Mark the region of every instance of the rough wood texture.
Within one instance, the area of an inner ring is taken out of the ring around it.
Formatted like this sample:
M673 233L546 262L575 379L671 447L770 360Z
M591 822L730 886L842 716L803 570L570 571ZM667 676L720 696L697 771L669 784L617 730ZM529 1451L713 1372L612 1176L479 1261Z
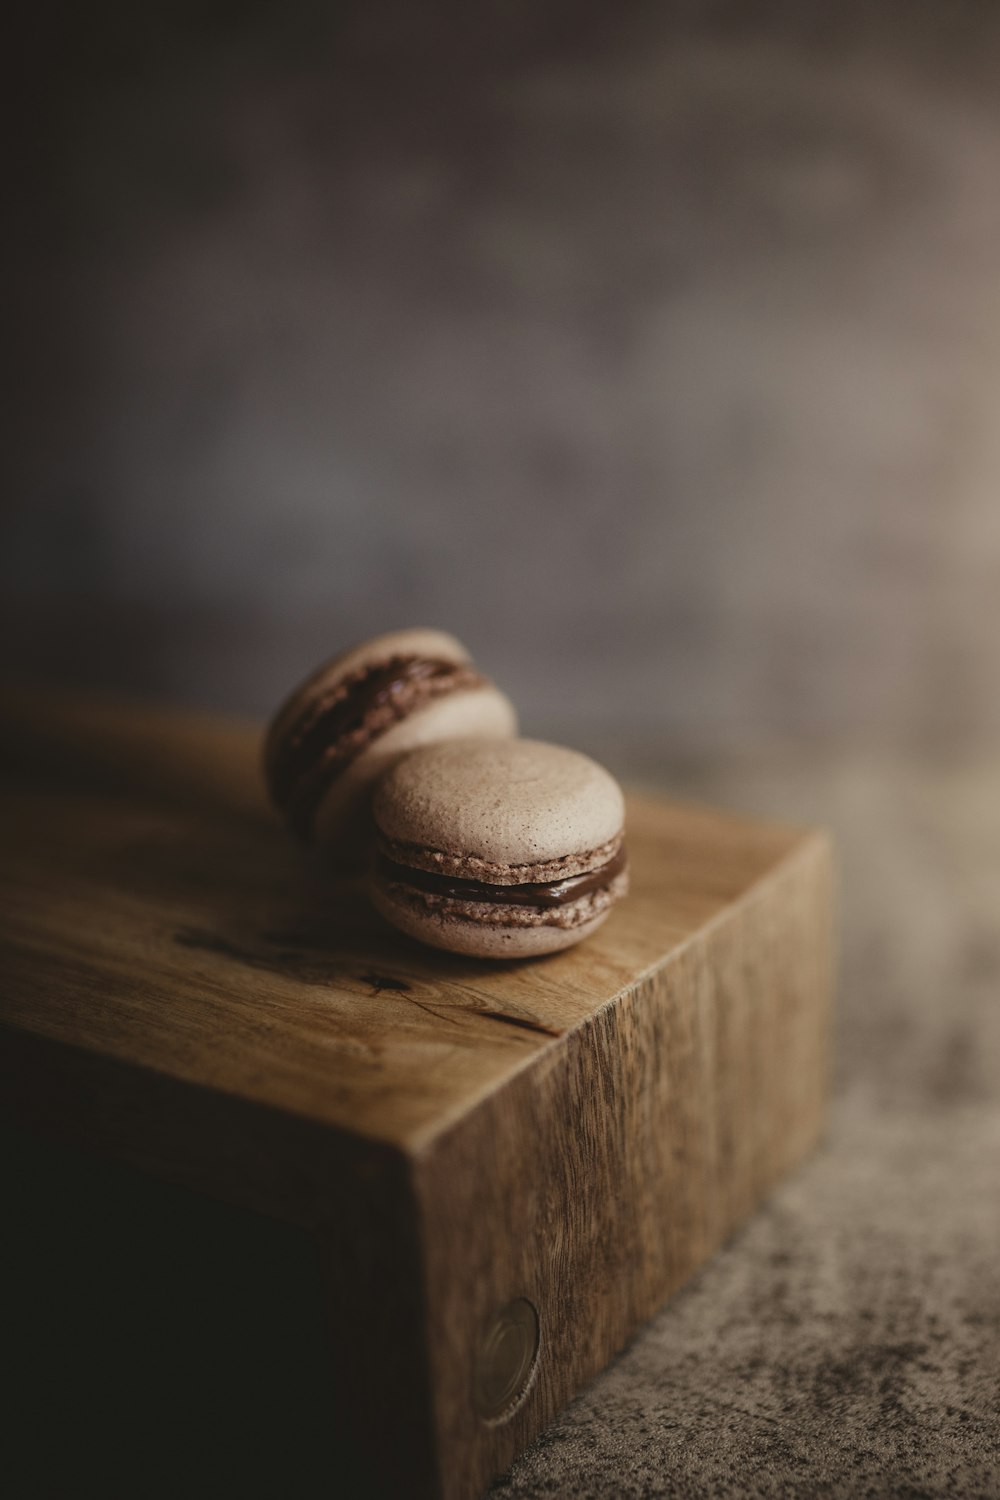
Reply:
M456 1500L475 1495L612 1355L817 1138L824 1108L830 959L828 846L822 837L650 799L629 804L634 894L589 944L541 962L496 966L424 951L380 925L357 887L306 865L262 807L254 732L121 709L11 707L3 738L6 783L0 813L7 835L0 869L4 1096L16 1116L93 1143L168 1177L306 1223L328 1240L345 1432L370 1432L371 1487ZM498 1421L482 1417L474 1395L481 1351L498 1310L527 1297L540 1318L540 1348L524 1397Z

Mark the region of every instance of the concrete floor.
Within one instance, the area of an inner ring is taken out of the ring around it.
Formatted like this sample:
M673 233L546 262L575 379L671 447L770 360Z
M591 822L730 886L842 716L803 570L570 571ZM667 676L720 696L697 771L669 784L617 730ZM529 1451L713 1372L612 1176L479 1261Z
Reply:
M722 1496L988 1496L1000 1494L1000 876L1000 761L905 762L860 757L831 760L799 757L674 768L671 788L788 817L823 818L834 828L840 853L843 945L835 1105L826 1144L567 1411L490 1493L512 1500ZM606 755L656 782L655 755L630 756L608 745Z

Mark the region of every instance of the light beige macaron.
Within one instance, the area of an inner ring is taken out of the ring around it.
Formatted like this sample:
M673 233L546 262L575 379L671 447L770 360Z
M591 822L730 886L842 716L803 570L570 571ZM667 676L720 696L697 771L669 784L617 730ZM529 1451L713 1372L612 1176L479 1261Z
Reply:
M298 835L353 858L363 838L371 788L379 777L404 755L421 746L462 737L510 737L517 732L516 714L509 700L476 669L466 648L452 636L432 629L411 629L383 634L328 661L296 689L271 721L264 747L265 776L272 801Z
M595 932L627 890L628 880L624 840L624 803L621 790L610 774L588 757L568 749L531 740L466 740L425 747L402 760L379 782L372 801L378 848L372 874L372 898L381 915L410 936L433 946L485 958L527 957L562 950Z

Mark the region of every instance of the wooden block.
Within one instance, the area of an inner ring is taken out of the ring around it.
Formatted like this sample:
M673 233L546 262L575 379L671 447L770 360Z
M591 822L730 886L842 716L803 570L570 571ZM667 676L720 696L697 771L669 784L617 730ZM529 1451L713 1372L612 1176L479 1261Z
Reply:
M13 1117L120 1156L160 1175L311 1227L326 1243L340 1410L330 1416L337 1443L355 1442L371 1493L465 1500L479 1494L745 1217L818 1137L825 1103L831 962L829 847L823 836L642 797L629 800L633 893L590 942L549 959L498 966L421 949L380 924L356 883L333 879L296 850L262 804L254 730L112 707L12 705L4 728L0 921L3 1099Z

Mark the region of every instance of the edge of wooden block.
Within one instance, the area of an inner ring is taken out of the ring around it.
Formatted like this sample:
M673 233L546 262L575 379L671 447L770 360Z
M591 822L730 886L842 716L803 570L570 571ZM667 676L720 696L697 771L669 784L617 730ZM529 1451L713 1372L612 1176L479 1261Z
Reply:
M701 930L570 1031L533 1055L520 1070L455 1126L424 1142L412 1160L427 1289L428 1337L444 1500L470 1500L523 1449L754 1209L771 1187L814 1146L822 1128L828 1089L832 943L831 918L832 849L824 832L804 832L800 843ZM502 1421L484 1421L470 1397L478 1348L498 1308L521 1296L539 1308L542 1344L528 1389Z

